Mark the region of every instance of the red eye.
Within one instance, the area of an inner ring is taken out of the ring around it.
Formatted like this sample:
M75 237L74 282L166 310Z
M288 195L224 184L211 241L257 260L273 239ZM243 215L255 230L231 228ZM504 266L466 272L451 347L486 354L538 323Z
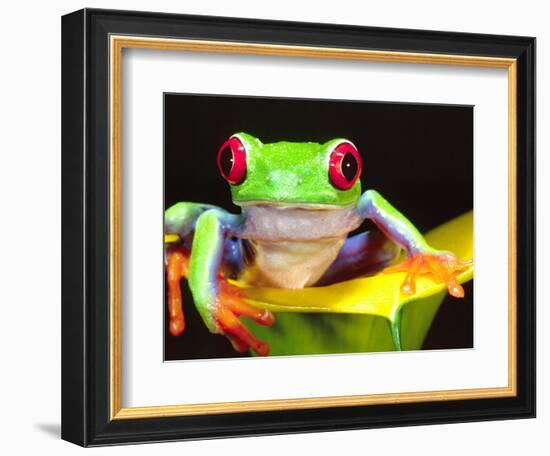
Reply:
M361 158L356 148L351 143L345 142L338 145L332 152L329 159L329 177L333 186L341 190L347 190L352 187L361 173L362 163Z
M222 145L218 153L217 161L220 172L225 179L232 185L237 185L243 182L246 176L246 151L241 141L236 137L232 137Z

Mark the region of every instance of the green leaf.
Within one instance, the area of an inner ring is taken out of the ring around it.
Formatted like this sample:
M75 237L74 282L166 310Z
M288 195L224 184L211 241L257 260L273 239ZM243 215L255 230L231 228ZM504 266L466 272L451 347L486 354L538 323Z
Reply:
M271 355L344 353L420 349L437 311L446 293L446 286L426 277L418 277L416 284L416 294L406 296L399 290L406 273L381 273L377 275L356 279L324 287L314 287L297 290L251 287L243 289L247 302L257 307L269 309L276 314L276 323L271 327L261 327L246 321L247 326L260 338L271 345ZM427 233L425 237L432 247L451 251L463 260L471 259L473 255L473 213L469 212ZM458 282L463 283L473 278L473 266L458 276Z

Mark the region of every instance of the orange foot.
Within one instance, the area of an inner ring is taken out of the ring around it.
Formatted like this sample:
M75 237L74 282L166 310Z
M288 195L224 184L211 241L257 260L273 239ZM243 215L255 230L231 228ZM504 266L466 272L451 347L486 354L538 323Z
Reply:
M404 294L411 295L415 293L416 289L415 283L417 275L425 275L430 277L437 281L445 283L451 295L459 298L464 297L464 290L461 285L457 283L457 276L473 264L473 260L463 261L455 257L452 253L444 253L428 254L418 253L410 256L398 264L385 269L384 273L406 272L407 274L404 281L401 286L401 290Z
M183 277L188 275L189 261L190 253L182 248L170 250L167 254L166 263L167 286L168 296L169 330L174 337L182 334L185 328L185 320L182 305L182 296L180 282Z
M261 356L265 356L269 354L270 348L268 344L254 337L238 318L240 315L248 318L263 326L271 326L275 320L273 315L269 310L263 309L258 309L249 305L244 302L242 294L239 289L231 285L226 281L222 279L220 282L220 288L214 313L214 318L237 352L245 352L251 349L257 354Z

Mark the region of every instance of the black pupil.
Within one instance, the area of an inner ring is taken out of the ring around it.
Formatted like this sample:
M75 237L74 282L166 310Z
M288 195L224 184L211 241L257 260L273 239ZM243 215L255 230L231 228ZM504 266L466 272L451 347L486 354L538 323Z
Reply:
M233 154L231 149L228 145L222 152L220 158L220 164L222 171L223 172L225 176L229 176L232 168L233 166Z
M344 177L349 181L353 180L356 175L358 167L357 159L349 152L344 155L341 165L341 170Z

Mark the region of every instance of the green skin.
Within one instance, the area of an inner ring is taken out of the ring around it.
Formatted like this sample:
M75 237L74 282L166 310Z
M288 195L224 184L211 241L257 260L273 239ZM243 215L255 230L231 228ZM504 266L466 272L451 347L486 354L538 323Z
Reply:
M226 257L239 260L239 243L236 254L228 252L226 240L230 237L248 241L245 228L247 224L247 208L254 206L293 206L313 211L324 210L353 209L360 220L371 219L392 242L404 249L408 255L425 254L446 256L450 253L432 249L412 223L373 189L362 193L359 178L349 190L339 190L332 185L328 176L328 158L331 151L340 143L350 141L343 139L334 139L322 144L310 142L304 143L280 142L265 145L258 139L246 133L238 133L232 136L238 137L246 149L247 165L246 178L240 185L230 185L233 203L246 209L240 214L232 214L218 207L204 204L181 202L167 209L165 215L165 230L167 234L177 234L190 244L191 252L189 271L189 283L197 309L211 332L224 333L214 318L220 279L217 273ZM340 253L353 252L357 256L358 247L365 241L364 237L357 236L347 240L348 250L344 247ZM240 263L245 270L249 265ZM351 265L356 260L351 257Z

